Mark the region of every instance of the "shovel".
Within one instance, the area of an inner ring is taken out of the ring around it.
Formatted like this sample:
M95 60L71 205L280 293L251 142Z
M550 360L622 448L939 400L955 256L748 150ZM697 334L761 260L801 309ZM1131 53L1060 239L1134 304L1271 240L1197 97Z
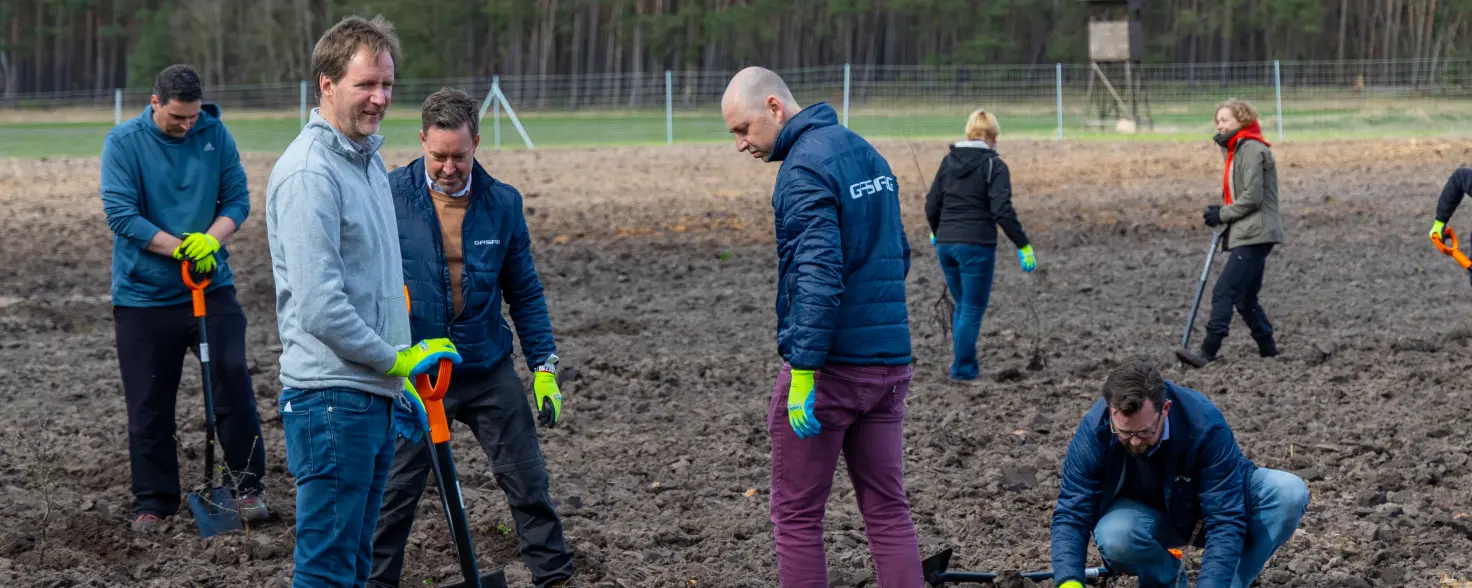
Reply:
M1449 227L1444 227L1443 232L1449 242L1443 242L1442 235L1432 235L1431 239L1436 247L1440 252L1452 257L1463 269L1468 271L1469 275L1469 281L1472 281L1472 261L1464 254L1459 249L1457 238L1453 230Z
M215 414L211 367L207 334L204 290L210 283L209 275L193 273L190 261L181 263L181 272L183 280L190 290L193 304L193 314L197 322L199 358L201 365L203 382L207 441L205 457L205 481L203 493L197 489L188 494L188 506L196 522L201 537L209 537L225 532L242 529L242 523L232 490L216 483L214 478Z
M431 456L433 469L447 523L451 530L463 578L462 582L444 585L444 588L508 588L503 570L498 570L482 575L478 568L450 444L450 430L443 406L443 398L448 388L452 366L451 360L443 359L438 362L438 376L432 385L428 374L420 374L412 381L423 403L430 428Z
M1189 350L1190 337L1205 287L1219 242L1225 230L1219 229L1214 232L1207 252L1207 256L1195 292L1186 326L1181 339L1180 348L1175 351L1177 358L1182 362L1197 368L1201 368L1207 365L1208 361Z
M949 566L953 551L949 548L922 560L922 571L925 583L934 588L943 588L949 583L993 583L1004 575L1000 572L950 571ZM1106 566L1086 568L1084 572L1086 580L1113 578L1122 575ZM1020 578L1033 581L1051 581L1054 575L1052 570L1019 572Z

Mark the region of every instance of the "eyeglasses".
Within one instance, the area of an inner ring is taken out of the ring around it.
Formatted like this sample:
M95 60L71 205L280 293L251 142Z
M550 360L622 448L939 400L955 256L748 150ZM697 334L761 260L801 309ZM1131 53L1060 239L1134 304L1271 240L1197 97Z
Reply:
M1133 438L1137 438L1143 441L1148 441L1160 430L1166 410L1161 410L1158 414L1156 424L1152 427L1148 429L1133 431L1128 431L1117 429L1114 424L1112 418L1109 419L1109 425L1110 431L1123 441L1128 441Z

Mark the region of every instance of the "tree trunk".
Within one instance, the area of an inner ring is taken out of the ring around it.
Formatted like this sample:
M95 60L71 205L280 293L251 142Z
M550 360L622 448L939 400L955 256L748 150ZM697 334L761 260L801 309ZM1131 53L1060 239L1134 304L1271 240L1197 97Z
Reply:
M583 37L582 33L584 17L583 12L576 12L573 16L571 67L573 74L570 78L571 90L571 109L578 108L580 84L582 79L581 73L582 67Z
M303 66L301 70L301 79L308 81L309 87L314 93L319 86L319 80L313 78L311 73L312 65L312 56L315 43L315 39L312 33L312 14L309 9L307 0L294 0L295 8L295 14L299 16L298 20L301 24L301 41L305 47Z
M1222 88L1227 88L1229 68L1226 64L1230 63L1231 57L1232 23L1233 18L1232 1L1226 0L1221 2L1222 14L1220 61L1223 65L1220 69L1220 84Z
M635 20L630 59L630 70L632 75L630 87L629 108L637 108L640 90L643 83L643 41L642 34L643 30L644 0L635 0Z
M622 16L625 10L624 0L620 0L614 7L606 42L607 49L604 56L605 88L603 95L610 98L607 106L611 107L615 102L611 98L620 94L622 89L618 84L623 63L622 58L624 33L622 27Z

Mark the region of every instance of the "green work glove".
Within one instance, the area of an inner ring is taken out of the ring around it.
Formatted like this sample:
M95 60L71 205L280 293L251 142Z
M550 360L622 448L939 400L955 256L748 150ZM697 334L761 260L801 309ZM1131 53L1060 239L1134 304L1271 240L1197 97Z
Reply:
M1078 581L1074 580L1069 580L1058 586L1058 588L1083 588L1083 584Z
M195 260L193 264L193 270L198 273L203 274L211 274L216 268L217 261L214 256L210 255L198 260Z
M932 231L929 235L930 241L932 245L936 244L935 234Z
M556 373L548 369L538 368L534 374L533 386L538 412L538 419L540 424L549 428L554 427L559 422L562 403L562 399L556 379Z
M1433 239L1444 239L1444 232L1445 223L1439 220L1436 220L1433 225L1429 233L1429 237Z
M814 370L791 369L791 378L788 396L787 409L790 425L800 440L817 436L821 431L821 426L814 413Z
M184 256L197 261L209 256L212 256L219 251L221 245L216 238L206 233L186 233L181 245L176 251L176 256L181 249Z
M1030 244L1019 249L1017 253L1022 270L1026 273L1032 273L1036 267L1036 261L1032 246Z
M394 364L386 375L402 377L413 377L427 372L435 366L442 359L448 359L454 364L459 364L461 359L452 342L446 338L425 339L416 344L399 351Z

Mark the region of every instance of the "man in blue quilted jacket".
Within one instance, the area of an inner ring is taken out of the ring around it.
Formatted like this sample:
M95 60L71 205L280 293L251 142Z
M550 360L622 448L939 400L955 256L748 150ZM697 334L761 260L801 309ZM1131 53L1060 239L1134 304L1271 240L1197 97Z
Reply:
M573 560L549 491L549 477L537 436L537 421L516 368L511 329L501 315L503 299L509 308L527 368L532 372L537 409L543 426L554 427L560 418L562 402L555 375L558 357L543 290L533 259L520 191L490 175L477 161L479 103L460 90L444 88L427 97L421 111L423 156L389 173L405 280L409 294L411 335L423 338L448 337L461 357L443 400L447 420L464 422L487 454L495 481L505 495L515 526L521 556L537 588L563 586L574 574ZM400 586L405 548L432 463L428 439L414 444L400 438L384 492L380 516L373 538L373 561L368 588Z
M781 162L773 197L779 262L777 296L778 350L785 362L777 377L769 409L768 428L772 449L771 514L781 587L828 587L822 532L824 512L840 452L844 457L867 534L879 585L888 588L920 588L923 584L918 544L904 490L902 423L911 374L911 350L905 289L911 251L904 233L895 177L885 159L866 140L839 124L834 109L822 102L801 109L780 77L767 69L744 68L731 81L722 100L722 115L740 150L766 162Z
M1167 550L1189 545L1205 548L1195 586L1202 588L1248 588L1270 558L1295 532L1309 502L1309 491L1303 480L1291 473L1256 466L1240 452L1223 414L1202 394L1164 380L1157 367L1147 363L1128 363L1112 371L1103 385L1102 396L1084 417L1067 449L1051 530L1051 552L1055 584L1061 588L1082 588L1088 541L1091 533L1103 558L1114 570L1138 576L1141 588L1188 587L1180 561Z

